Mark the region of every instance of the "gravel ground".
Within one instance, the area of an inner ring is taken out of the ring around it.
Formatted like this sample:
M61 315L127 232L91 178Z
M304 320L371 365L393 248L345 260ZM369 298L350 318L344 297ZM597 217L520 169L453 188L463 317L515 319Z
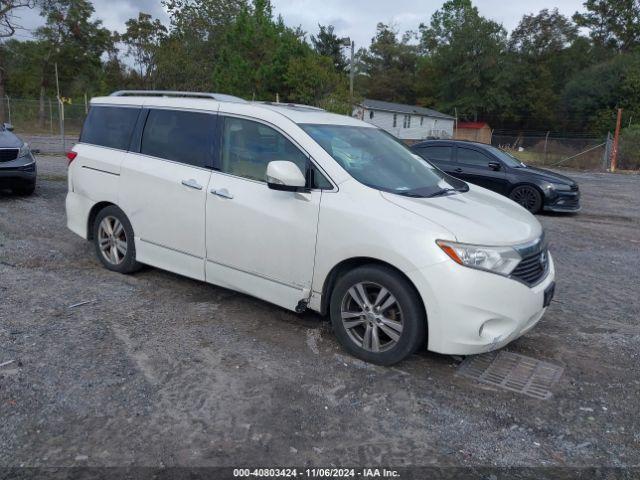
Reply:
M374 367L347 356L336 342L325 319L309 312L300 316L247 296L151 268L128 277L102 269L90 244L65 229L65 158L39 157L40 180L34 197L0 196L0 362L15 361L0 368L0 466L247 466L300 465L575 466L640 466L640 176L570 172L582 185L584 210L577 216L541 215L557 265L557 297L543 320L529 334L508 346L507 350L560 364L566 367L549 400L538 400L454 375L459 363L451 357L422 352L393 368ZM71 304L90 300L94 302L70 309Z

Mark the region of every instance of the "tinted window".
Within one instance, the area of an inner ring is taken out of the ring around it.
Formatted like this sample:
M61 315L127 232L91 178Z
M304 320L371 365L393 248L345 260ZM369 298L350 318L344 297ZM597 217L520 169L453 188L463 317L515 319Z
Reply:
M225 119L224 126L221 165L221 171L227 173L246 178L265 182L267 164L271 161L282 160L294 162L300 169L302 173L306 174L308 161L307 157L291 142L276 130L258 122L229 117Z
M80 141L85 143L124 150L128 150L131 137L140 109L129 107L115 107L93 106L90 110L88 115L84 123Z
M211 166L214 151L215 122L216 118L213 114L167 110L151 110L148 115L141 142L141 153L147 155L166 159L190 165L201 167Z
M471 165L474 165L487 167L491 159L482 153L478 151L460 147L458 149L457 158L458 162Z
M452 153L452 147L448 146L433 146L429 147L421 147L416 150L419 155L428 160L431 160L436 162L441 161L451 161Z

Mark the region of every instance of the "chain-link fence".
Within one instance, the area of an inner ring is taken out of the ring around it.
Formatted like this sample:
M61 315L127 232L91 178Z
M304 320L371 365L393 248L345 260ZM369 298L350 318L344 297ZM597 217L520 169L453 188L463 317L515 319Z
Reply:
M550 132L529 132L523 133L495 130L492 137L492 144L508 151L525 163L547 167L554 166L561 166L573 168L596 170L606 170L608 166L607 143L606 137L579 135L555 135Z
M61 106L56 98L30 99L18 99L7 96L4 101L6 120L13 125L16 130L28 134L37 134L60 135L63 128L66 134L73 135L79 134L86 115L87 107L83 99L79 104L72 101Z

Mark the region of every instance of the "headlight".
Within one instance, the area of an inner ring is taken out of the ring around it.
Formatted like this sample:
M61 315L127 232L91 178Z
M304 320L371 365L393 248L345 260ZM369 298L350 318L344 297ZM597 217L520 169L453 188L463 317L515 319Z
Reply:
M30 152L30 148L28 143L26 142L25 141L19 151L18 157L22 157L27 156Z
M496 246L488 246L464 244L449 241L437 240L436 242L441 249L453 260L457 263L468 267L491 272L503 275L509 275L520 262L522 258L516 250L510 247Z
M571 191L571 187L570 185L562 184L551 183L549 186L549 189L557 191Z

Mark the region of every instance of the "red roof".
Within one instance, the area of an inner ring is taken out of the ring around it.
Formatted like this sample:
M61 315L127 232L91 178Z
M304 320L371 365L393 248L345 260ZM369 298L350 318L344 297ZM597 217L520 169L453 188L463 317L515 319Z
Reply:
M481 129L488 126L489 125L485 122L459 122L458 124L458 128L461 129Z

